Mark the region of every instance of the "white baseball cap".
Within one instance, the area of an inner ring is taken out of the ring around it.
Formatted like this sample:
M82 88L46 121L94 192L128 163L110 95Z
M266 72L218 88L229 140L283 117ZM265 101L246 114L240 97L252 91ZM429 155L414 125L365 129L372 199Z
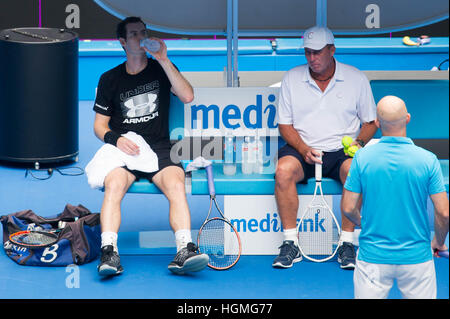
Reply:
M303 38L304 48L308 48L314 50L320 50L328 44L334 44L334 37L332 33L328 28L319 26L315 26L308 29L304 32Z

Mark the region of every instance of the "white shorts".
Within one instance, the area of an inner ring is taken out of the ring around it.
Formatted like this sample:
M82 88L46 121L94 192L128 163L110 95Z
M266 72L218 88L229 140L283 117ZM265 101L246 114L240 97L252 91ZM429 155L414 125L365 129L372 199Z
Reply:
M437 292L435 267L433 260L418 264L397 265L391 264L380 264L368 263L357 259L354 272L354 295L355 299L386 299L396 279L397 285L403 297L407 299L436 299Z

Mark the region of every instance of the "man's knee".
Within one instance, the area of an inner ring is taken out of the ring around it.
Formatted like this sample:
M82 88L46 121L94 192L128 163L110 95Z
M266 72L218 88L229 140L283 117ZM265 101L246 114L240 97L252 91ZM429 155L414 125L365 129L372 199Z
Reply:
M178 198L181 196L185 196L185 180L184 171L178 167L172 166L166 168L159 173L153 178L153 182L159 187L168 198L169 200Z
M276 186L282 188L290 184L300 182L304 177L304 173L301 164L295 159L281 158L284 159L279 161L275 172L275 176Z
M351 166L352 160L353 159L346 159L341 165L339 172L340 177L342 184L344 184Z
M105 188L105 193L109 193L114 194L120 195L119 194L123 196L127 191L130 184L130 177L127 175L129 174L125 169L121 168L117 169L116 169L111 172L106 176L104 184Z
M168 186L167 184L167 188L174 193L179 194L184 194L185 192L185 185L184 180L178 178L171 181L170 182Z

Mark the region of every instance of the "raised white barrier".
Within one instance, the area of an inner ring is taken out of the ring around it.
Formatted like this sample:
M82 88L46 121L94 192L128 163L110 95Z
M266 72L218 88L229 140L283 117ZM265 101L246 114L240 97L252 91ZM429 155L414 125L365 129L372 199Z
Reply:
M283 240L282 226L274 195L258 195L254 196L248 195L226 195L224 198L224 214L231 222L235 227L241 238L242 246L242 254L249 255L274 255L279 253L279 247ZM299 208L297 218L297 223L299 222L301 215L306 207L312 199L312 195L299 195ZM323 227L320 227L320 220L312 220L311 229L314 231L322 232ZM324 196L329 206L333 208L333 196ZM304 248L308 251L308 246Z

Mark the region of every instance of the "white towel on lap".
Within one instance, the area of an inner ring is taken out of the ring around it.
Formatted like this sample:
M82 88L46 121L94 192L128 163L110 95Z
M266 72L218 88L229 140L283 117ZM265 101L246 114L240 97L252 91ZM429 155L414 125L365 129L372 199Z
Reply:
M129 170L136 170L149 173L157 171L159 169L158 158L156 154L145 141L143 137L133 132L128 132L128 133L121 135L129 139L139 146L140 151L139 155L128 155L116 147L110 144L104 144L96 153L90 162L86 166L85 171L89 185L93 188L103 188L104 184L104 179L114 168L126 166Z

